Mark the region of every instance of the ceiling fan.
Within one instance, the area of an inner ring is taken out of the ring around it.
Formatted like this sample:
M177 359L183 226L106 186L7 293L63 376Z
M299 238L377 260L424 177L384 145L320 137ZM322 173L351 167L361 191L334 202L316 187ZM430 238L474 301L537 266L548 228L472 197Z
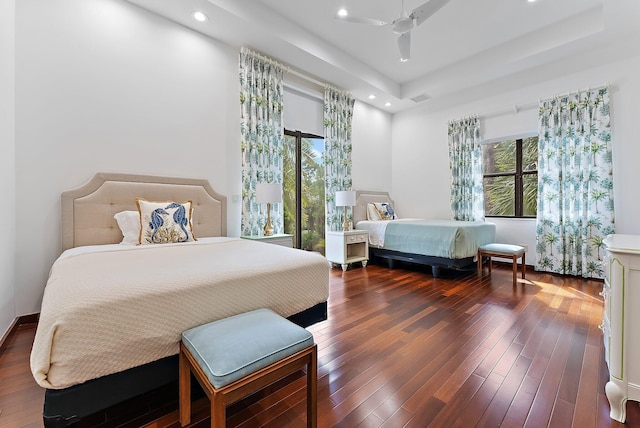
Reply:
M398 45L401 57L401 61L405 62L410 58L411 30L415 27L421 24L434 14L451 0L431 0L414 9L408 15L404 8L404 0L402 4L401 16L390 22L370 18L351 16L346 9L339 10L337 14L337 18L346 22L379 26L391 26L393 32L398 35Z

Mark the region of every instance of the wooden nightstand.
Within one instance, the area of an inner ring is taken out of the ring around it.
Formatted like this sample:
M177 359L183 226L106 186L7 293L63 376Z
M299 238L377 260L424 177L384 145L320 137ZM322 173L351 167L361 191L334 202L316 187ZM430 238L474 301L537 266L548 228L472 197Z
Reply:
M289 234L277 234L270 236L242 236L241 239L246 239L273 244L284 246L288 247L293 248L293 235Z
M369 256L369 250L368 243L369 237L368 232L359 230L353 230L351 231L330 231L326 232L326 257L329 262L340 264L343 270L346 271L349 264L357 262L362 262L363 267L366 267Z

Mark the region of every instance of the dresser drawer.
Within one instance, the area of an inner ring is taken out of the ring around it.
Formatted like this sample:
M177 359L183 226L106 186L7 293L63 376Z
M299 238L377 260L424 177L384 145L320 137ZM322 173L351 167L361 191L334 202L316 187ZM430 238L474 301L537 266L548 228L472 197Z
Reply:
M368 233L365 233L361 234L356 234L347 236L347 243L353 243L366 242L368 239Z

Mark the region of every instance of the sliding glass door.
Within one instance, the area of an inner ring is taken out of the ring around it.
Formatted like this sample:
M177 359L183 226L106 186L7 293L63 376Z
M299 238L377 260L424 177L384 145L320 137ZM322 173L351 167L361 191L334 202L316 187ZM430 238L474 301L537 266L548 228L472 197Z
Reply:
M319 252L324 255L325 239L325 206L324 165L323 161L324 141L320 136L293 131L285 130L285 147L283 171L284 232L294 235L294 247Z

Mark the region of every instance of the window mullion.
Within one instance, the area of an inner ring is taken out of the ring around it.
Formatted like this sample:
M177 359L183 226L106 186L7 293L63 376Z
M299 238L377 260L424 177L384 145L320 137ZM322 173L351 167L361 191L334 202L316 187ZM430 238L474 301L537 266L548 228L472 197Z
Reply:
M515 214L518 218L522 216L522 178L521 174L522 168L522 140L518 139L516 141L516 163L515 186Z

